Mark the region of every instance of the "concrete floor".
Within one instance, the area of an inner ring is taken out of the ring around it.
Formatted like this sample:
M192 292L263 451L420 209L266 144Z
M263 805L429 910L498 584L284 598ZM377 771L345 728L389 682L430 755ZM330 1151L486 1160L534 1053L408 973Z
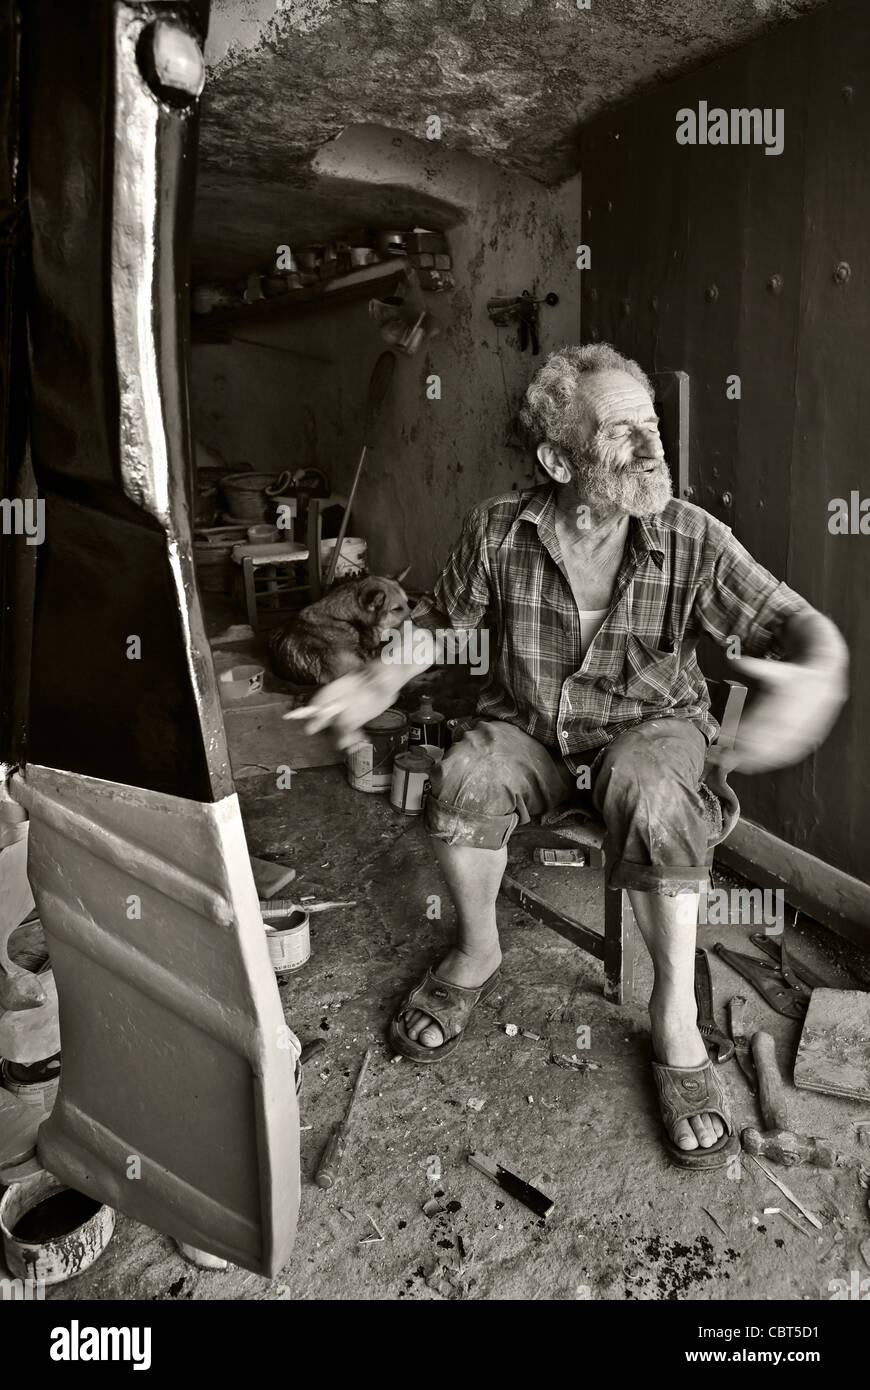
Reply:
M240 1270L203 1272L183 1261L170 1240L121 1217L111 1247L93 1269L49 1293L54 1299L546 1299L828 1299L830 1280L868 1274L859 1247L870 1234L866 1196L856 1176L860 1159L870 1168L870 1150L858 1147L856 1123L870 1119L870 1106L791 1090L792 1124L801 1131L825 1135L854 1160L849 1169L776 1171L824 1224L821 1233L804 1234L763 1207L789 1204L750 1162L731 1175L684 1173L669 1166L660 1141L660 1122L651 1078L646 1008L651 972L644 958L638 1002L619 1008L603 1001L601 965L507 905L499 912L505 969L501 991L477 1011L459 1052L442 1066L424 1068L391 1059L383 1036L390 1014L406 987L442 954L451 934L452 910L420 822L393 811L385 798L352 791L338 766L297 772L291 793L275 791L271 774L246 779L239 788L251 852L295 864L294 896L356 900L357 907L312 917L312 959L280 990L288 1022L303 1041L321 1038L327 1050L307 1066L301 1101L303 1190L297 1245L288 1267L272 1283ZM340 1181L327 1193L311 1179L331 1126L342 1114L363 1053L374 1051ZM734 992L749 997L752 1024L774 1032L781 1060L793 1055L799 1026L777 1015L715 956L710 957L718 1016ZM478 1149L549 1192L556 1204L546 1223L493 1186L466 1162L467 1150ZM529 862L518 871L531 886L588 900L590 924L600 924L601 876L576 870L536 870ZM808 924L794 935L797 952L836 982L843 950L832 935ZM569 1053L579 1025L590 1028L589 1071L567 1070L550 1062L550 1043ZM756 1109L735 1061L723 1068L739 1127L756 1121ZM746 928L705 926L699 931L702 946L718 940L746 949ZM426 916L431 895L441 896L442 920ZM508 1021L541 1037L538 1041L503 1031ZM432 1219L421 1209L434 1196L445 1209ZM370 1216L383 1233L384 1241L363 1242L375 1234Z

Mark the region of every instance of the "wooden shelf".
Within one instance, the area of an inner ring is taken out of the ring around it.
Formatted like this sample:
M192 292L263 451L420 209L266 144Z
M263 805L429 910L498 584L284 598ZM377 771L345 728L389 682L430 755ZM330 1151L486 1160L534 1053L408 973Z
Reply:
M389 292L410 264L406 257L395 257L390 260L359 268L346 275L323 280L306 287L238 306L215 309L205 315L192 314L192 336L197 339L228 338L233 335L225 331L229 325L253 323L276 313L292 313L315 306L326 307L357 298L370 297L374 291ZM218 334L213 333L215 329L225 330Z

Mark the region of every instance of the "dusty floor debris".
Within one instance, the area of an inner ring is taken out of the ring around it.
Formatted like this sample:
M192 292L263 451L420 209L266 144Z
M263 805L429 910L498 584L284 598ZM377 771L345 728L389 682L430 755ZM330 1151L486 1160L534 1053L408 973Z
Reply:
M829 1283L864 1268L862 1250L870 1232L865 1192L858 1182L859 1125L868 1121L867 1107L853 1100L790 1090L793 1124L803 1132L824 1135L847 1153L849 1167L778 1170L801 1203L819 1216L823 1229L806 1235L763 1208L789 1205L751 1162L707 1176L673 1169L664 1154L650 1064L646 1003L617 1007L603 1000L601 965L508 905L499 911L505 967L500 991L476 1012L459 1051L442 1066L393 1065L384 1037L389 1016L411 981L443 952L453 929L448 897L420 822L393 811L385 798L353 792L338 767L299 772L290 791L276 791L269 775L245 781L242 802L251 852L294 863L298 896L358 900L357 908L312 918L312 959L280 990L288 1023L304 1044L318 1037L327 1048L306 1071L301 1107L303 1187L299 1232L293 1259L271 1283L240 1270L200 1271L185 1262L170 1239L119 1216L113 1246L91 1270L46 1293L53 1299L480 1299L829 1299ZM485 1181L466 1162L470 1149L493 1155L553 1197L556 1205L546 1224ZM312 1179L332 1128L344 1115L362 1054L370 1046L373 1054L341 1172L332 1191L318 1190ZM801 1025L772 1014L760 998L751 998L747 1020L774 1033L782 1063L793 1055ZM559 1027L576 1040L579 1028L589 1029L585 1071L551 1065L545 1040ZM739 1128L757 1122L757 1109L735 1061L722 1068ZM712 955L716 1013L724 1025L726 1000L747 985ZM720 940L746 950L746 927L701 927L700 945ZM442 920L427 918L427 898L442 894ZM506 1036L503 1020L524 1020L518 1036ZM466 1102L483 1095L487 1104L477 1113ZM439 1162L437 1180L426 1175L434 1154ZM535 867L520 870L534 887ZM640 978L643 1001L652 981Z

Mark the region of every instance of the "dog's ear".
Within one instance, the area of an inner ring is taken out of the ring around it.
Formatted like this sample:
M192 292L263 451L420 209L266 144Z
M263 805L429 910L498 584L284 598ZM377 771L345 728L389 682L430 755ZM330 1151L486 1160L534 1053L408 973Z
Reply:
M378 614L387 606L388 596L383 581L375 578L365 580L361 587L359 595L360 604L374 615Z

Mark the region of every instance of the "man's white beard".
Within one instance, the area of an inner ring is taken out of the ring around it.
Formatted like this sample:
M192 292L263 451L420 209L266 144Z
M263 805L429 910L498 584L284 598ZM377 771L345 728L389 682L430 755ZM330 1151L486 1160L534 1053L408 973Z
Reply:
M601 506L639 517L650 517L662 511L673 494L670 474L665 462L660 460L652 472L631 472L616 467L604 456L591 452L575 458L576 472L573 481L584 500L594 507Z

